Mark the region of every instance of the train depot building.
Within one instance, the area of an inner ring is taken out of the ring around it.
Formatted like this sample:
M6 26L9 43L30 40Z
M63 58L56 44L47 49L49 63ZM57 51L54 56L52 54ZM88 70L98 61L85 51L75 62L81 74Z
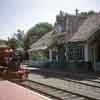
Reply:
M45 35L32 45L29 51L31 52L38 51L48 51L49 55L49 60L53 62L58 62L58 66L59 66L73 72L75 71L78 72L84 71L82 72L87 72L90 70L99 71L100 69L100 31L100 14L98 14L86 16L79 15L76 10L76 15L64 14L66 13L60 12L60 14L56 16L56 21L54 30L45 34Z

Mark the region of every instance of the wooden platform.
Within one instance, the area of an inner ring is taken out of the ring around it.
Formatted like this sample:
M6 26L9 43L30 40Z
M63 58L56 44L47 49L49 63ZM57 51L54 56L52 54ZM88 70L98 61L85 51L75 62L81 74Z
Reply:
M0 81L0 100L52 100L48 98L37 93L27 89L23 87L8 81Z

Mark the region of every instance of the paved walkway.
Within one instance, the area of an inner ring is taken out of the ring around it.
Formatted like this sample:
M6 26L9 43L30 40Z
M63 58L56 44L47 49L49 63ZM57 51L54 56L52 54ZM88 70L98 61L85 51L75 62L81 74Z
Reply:
M35 80L33 81L41 82L41 83L53 86L63 89L69 91L80 94L81 95L82 95L94 98L98 100L100 100L100 88L93 87L89 86L86 86L82 84L78 84L76 83L70 82L63 80L52 77L46 78L43 76L34 74L30 74L29 77L30 80Z
M32 91L23 87L16 84L12 83L8 81L0 81L0 100L52 100L48 98L43 96L38 93Z

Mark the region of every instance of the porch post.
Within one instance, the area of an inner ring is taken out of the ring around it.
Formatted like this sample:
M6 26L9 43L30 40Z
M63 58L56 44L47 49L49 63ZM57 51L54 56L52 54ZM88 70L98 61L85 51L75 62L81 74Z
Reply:
M58 63L58 55L56 55L56 60Z
M52 49L49 49L49 61L52 61Z
M88 58L88 45L86 43L84 52L85 56L85 61L86 61L90 60Z
M93 68L96 73L96 52L94 47L93 49L93 57L94 55L93 59L94 57L93 61L94 59L93 64Z
M66 61L68 61L68 48L67 46L65 51Z

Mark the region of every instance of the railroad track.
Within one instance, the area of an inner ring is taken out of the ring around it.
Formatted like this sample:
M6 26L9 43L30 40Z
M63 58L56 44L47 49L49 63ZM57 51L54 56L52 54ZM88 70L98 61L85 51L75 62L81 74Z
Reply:
M100 83L100 78L96 79L90 80L87 80L93 82Z
M87 79L89 80L81 80L81 81L68 78L61 78L59 79L63 80L76 83L79 84L90 86L100 88L100 79L91 80Z
M89 79L85 79L81 80L73 79L66 77L55 77L62 80L66 80L67 81L76 83L85 85L94 87L95 88L100 88L100 78L96 79L94 77L96 76L86 76L91 78ZM95 79L90 79L93 78Z
M17 83L28 88L32 90L35 90L44 94L52 98L54 99L52 100L99 100L98 97L89 95L88 97L88 95L84 95L84 93L82 94L79 93L67 90L68 89L60 89L56 87L54 87L55 85L52 86L50 85L51 86L41 83L35 81L27 80L28 81ZM65 78L68 76L66 75L65 74L64 81L65 79L66 80L66 84L70 87L71 86L73 87L74 91L77 89L79 90L83 90L87 92L88 90L98 94L99 97L100 95L99 95L100 93L100 82L99 78L98 80L91 80L87 79L86 81L80 81L68 78ZM44 72L47 74L51 74L53 73ZM59 76L55 77L58 78L59 78ZM62 79L63 80L62 78L59 79ZM55 73L54 74L55 76Z
M42 94L47 96L53 99L54 100L97 100L97 99L90 97L86 96L71 92L68 91L63 89L59 89L59 88L51 86L34 81L28 80L26 81L18 83L20 82L16 83L19 84L23 86L32 90L38 91L38 92L42 93Z

